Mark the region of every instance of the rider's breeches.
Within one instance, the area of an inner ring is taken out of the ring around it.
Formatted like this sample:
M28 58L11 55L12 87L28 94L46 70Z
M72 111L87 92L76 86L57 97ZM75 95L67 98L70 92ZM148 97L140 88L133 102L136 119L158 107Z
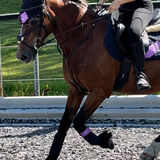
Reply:
M150 15L148 10L143 8L139 8L138 10L137 8L137 12L135 11L134 15L133 15L131 23L129 27L128 34L129 45L131 46L133 44L138 43L141 36L141 35L145 29L146 27L149 23L151 19L151 15ZM147 12L148 14L146 17Z
M152 18L152 14L153 10L152 5L148 5L148 3L147 2L147 7L144 7L145 5L142 7L135 9L134 13L132 9L129 14L129 9L128 7L128 11L124 12L122 16L122 20L125 26L127 26L128 33L127 38L129 44L127 45L131 46L136 43L138 43L141 36L141 35L145 29L148 25ZM132 8L133 7L130 7L130 11Z

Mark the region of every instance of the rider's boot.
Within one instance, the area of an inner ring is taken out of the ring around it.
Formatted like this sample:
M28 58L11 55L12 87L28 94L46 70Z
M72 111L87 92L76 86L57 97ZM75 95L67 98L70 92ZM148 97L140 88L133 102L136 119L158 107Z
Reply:
M136 43L134 44L133 44L131 48L133 50L131 51L134 67L135 73L135 77L136 81L137 91L144 91L152 87L150 86L149 81L147 77L144 73L144 53L145 53L143 44L141 43Z

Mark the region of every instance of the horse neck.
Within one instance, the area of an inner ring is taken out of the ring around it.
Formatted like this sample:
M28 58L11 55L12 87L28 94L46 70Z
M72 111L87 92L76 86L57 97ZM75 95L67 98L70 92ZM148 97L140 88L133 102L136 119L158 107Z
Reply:
M80 39L83 39L85 33L84 29L83 31L79 31L82 29L80 27L76 29L73 29L81 24L79 23L81 22L85 22L90 20L93 19L93 15L87 11L87 4L86 6L83 4L69 3L65 5L58 5L52 2L50 8L53 10L56 17L56 27L54 31L53 32L56 37L62 34L58 39L57 37L57 42L58 42L62 50L64 55L66 56L72 52L75 47L79 43ZM66 31L70 31L66 33L65 33ZM63 34L64 33L66 34Z

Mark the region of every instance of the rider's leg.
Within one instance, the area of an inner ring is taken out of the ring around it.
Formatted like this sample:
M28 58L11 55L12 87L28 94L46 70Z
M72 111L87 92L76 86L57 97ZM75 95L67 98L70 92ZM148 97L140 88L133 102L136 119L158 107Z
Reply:
M136 79L137 91L143 91L151 87L148 80L146 75L144 73L144 56L145 52L143 44L140 39L141 35L145 28L147 26L151 19L152 15L150 10L143 8L138 8L134 13L132 17L132 20L128 31L129 31L128 35L129 35L128 39L131 47L131 57L132 57L137 71L136 72ZM148 13L149 14L144 14L144 13Z
M131 48L132 50L131 52L133 60L135 72L136 80L137 91L143 91L147 89L151 88L151 87L148 80L146 75L144 73L144 49L143 44L138 43L134 43L136 44L133 44Z

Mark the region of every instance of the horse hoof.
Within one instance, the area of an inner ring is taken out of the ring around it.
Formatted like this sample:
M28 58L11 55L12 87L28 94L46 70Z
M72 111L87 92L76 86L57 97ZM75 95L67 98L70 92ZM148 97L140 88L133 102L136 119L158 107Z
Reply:
M140 160L154 160L154 157L146 153L142 153L140 156Z
M98 136L99 140L99 143L98 143L100 147L105 148L114 149L114 145L112 139L112 133L107 133L109 132L105 131Z

